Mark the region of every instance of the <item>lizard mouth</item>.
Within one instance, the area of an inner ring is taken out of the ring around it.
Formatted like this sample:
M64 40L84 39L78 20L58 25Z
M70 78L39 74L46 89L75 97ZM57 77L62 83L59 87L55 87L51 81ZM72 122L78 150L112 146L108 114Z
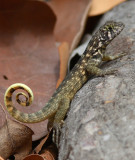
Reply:
M118 34L124 29L125 25L121 22L116 22L116 26L114 27L116 31L117 29L117 34Z

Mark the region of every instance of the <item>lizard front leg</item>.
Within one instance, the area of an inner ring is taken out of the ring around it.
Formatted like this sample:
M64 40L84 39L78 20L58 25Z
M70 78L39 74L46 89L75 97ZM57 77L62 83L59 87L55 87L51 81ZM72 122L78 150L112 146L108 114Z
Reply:
M114 74L116 70L117 69L103 70L97 67L92 65L88 65L86 68L87 72L93 75L98 76L103 76L111 74Z
M116 69L111 69L103 70L99 68L95 65L93 64L92 66L91 62L89 63L88 64L86 68L87 72L93 75L99 76L103 76L111 74L113 74L118 70ZM102 54L103 56L102 61L111 61L117 59L126 55L126 53L120 53L122 54L112 55Z
M111 55L103 54L102 62L103 61L111 61L122 57L128 54L126 53L122 53L115 55Z
M55 115L53 125L53 133L52 138L53 142L57 145L57 148L59 143L59 138L62 125L64 122L65 121L63 121L68 109L69 109L70 103L70 99L67 97L66 97L62 99L59 104L59 108Z

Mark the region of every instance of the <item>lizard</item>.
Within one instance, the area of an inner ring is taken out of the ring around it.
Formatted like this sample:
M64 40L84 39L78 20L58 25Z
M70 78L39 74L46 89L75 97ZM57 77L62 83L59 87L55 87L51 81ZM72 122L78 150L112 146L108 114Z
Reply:
M12 101L12 95L14 91L18 89L22 89L28 92L29 99L27 98L26 98L26 102L23 102L19 100L20 93L17 94L16 99L18 103L24 106L27 106L31 104L33 99L33 94L29 87L24 84L20 83L17 83L12 85L6 90L4 98L5 106L6 106L8 111L13 117L19 121L26 123L36 123L47 119L49 120L48 125L48 130L51 126L53 129L53 134L52 138L54 142L58 145L59 141L59 137L61 128L64 121L64 118L70 106L70 104L77 91L87 82L90 76L104 76L108 74L113 74L116 70L112 70L108 69L104 70L100 68L101 64L105 61L109 61L114 60L121 57L126 54L122 53L115 55L108 55L105 51L108 44L117 36L118 36L123 29L125 25L121 22L109 21L107 21L104 25L100 27L98 31L93 35L86 48L83 54L78 62L56 90L48 102L43 108L38 111L34 113L29 113L31 114L21 112L13 106ZM26 97L24 93L23 95Z

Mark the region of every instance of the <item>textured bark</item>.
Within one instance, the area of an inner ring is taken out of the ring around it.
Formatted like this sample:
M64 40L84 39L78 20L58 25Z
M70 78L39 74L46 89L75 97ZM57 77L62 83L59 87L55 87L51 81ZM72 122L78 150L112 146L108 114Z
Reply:
M118 72L114 75L108 75L104 77L95 77L90 79L79 91L75 96L71 104L71 107L62 130L60 143L59 156L59 160L126 160L134 160L135 154L135 89L135 15L135 1L128 1L118 6L111 11L106 13L99 24L98 29L105 21L110 20L120 21L125 24L125 28L122 32L107 48L108 54L117 54L120 52L127 52L127 55L121 58L114 61L108 63L103 66L103 68L107 69L117 68Z

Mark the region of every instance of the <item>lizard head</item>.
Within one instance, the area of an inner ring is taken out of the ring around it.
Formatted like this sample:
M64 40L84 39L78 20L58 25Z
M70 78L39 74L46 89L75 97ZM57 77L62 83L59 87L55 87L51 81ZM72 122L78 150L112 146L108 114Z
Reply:
M119 35L122 30L123 30L124 26L124 24L120 22L108 21L101 27L100 26L99 32L100 32L99 36L100 34L99 40L100 38L101 43L102 41L104 45L107 46L110 42L111 41L118 35Z

